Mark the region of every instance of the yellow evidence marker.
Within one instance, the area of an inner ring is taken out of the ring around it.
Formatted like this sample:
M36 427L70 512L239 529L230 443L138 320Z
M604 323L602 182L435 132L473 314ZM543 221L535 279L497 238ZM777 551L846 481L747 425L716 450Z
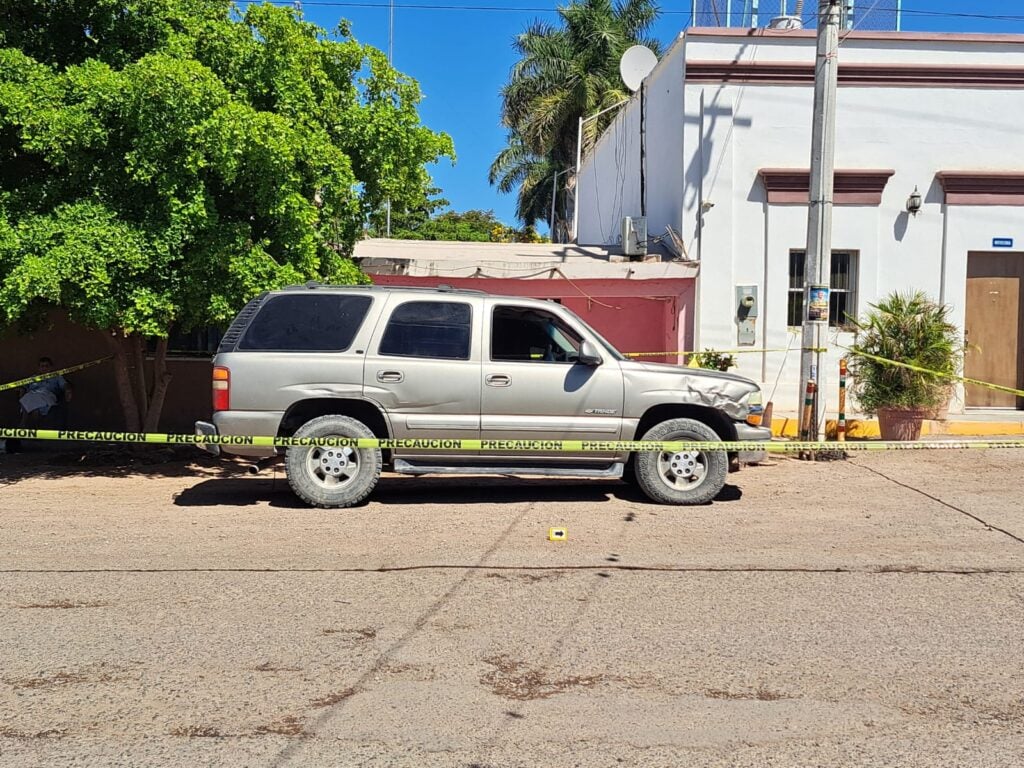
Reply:
M568 533L566 528L560 527L554 527L548 529L548 541L566 541Z

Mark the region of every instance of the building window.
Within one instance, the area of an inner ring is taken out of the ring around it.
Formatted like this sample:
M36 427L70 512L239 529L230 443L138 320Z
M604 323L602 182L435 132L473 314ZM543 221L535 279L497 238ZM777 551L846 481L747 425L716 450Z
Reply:
M216 354L220 341L224 334L224 329L212 326L183 331L179 326L171 326L168 335L167 356L178 358L209 358ZM145 354L151 358L155 355L159 340L157 337L147 337L145 341Z
M851 325L850 319L857 316L858 253L853 251L833 251L831 259L829 327L846 328ZM787 319L789 327L800 327L803 323L804 282L805 278L805 250L791 250L789 256L789 288L787 314Z

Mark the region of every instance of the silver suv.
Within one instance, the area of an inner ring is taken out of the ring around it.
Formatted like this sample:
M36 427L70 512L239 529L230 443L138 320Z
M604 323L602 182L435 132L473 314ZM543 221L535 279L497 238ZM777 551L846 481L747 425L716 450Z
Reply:
M732 457L721 451L646 452L474 451L444 449L443 439L522 440L608 440L763 441L771 438L770 430L757 426L762 394L753 381L726 373L628 360L573 312L554 302L440 288L339 287L310 284L262 294L245 307L225 334L213 362L213 423L197 422L196 434L425 439L416 449L290 447L284 450L288 481L296 494L311 505L342 508L360 502L372 491L385 464L401 474L447 473L626 478L635 481L650 499L664 504L697 504L711 501L723 487ZM281 449L231 445L223 450L249 457L271 457Z

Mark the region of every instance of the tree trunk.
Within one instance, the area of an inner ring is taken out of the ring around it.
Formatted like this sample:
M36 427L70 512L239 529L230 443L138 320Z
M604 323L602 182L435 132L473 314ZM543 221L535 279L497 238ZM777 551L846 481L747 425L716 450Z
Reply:
M139 415L140 422L144 424L147 420L149 402L146 383L145 362L143 344L143 338L135 333L125 338L130 350L130 374L133 391Z
M155 432L158 428L166 393L172 376L167 369L166 358L168 346L168 338L158 339L153 365L153 385L150 393L148 407L144 425L144 432Z
M148 387L145 367L144 338L134 334L125 336L121 331L103 333L113 355L116 388L124 419L124 429L133 432L153 432L157 430L167 391L172 377L167 368L167 358L168 342L166 338L158 340L153 364L152 385Z
M116 388L124 419L124 428L128 431L136 432L140 430L141 423L139 411L133 393L128 367L128 358L124 336L116 332L104 332L104 336L113 355Z

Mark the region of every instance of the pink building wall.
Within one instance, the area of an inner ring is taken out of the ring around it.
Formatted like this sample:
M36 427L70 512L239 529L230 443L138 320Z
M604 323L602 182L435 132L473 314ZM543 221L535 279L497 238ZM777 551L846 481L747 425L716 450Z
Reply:
M618 279L573 279L555 278L545 279L426 277L399 275L370 275L375 284L429 287L448 285L454 288L476 289L496 294L557 300L576 313L623 352L672 352L692 349L693 337L694 280L690 278L640 280ZM640 358L654 362L679 362L678 356L651 356Z

